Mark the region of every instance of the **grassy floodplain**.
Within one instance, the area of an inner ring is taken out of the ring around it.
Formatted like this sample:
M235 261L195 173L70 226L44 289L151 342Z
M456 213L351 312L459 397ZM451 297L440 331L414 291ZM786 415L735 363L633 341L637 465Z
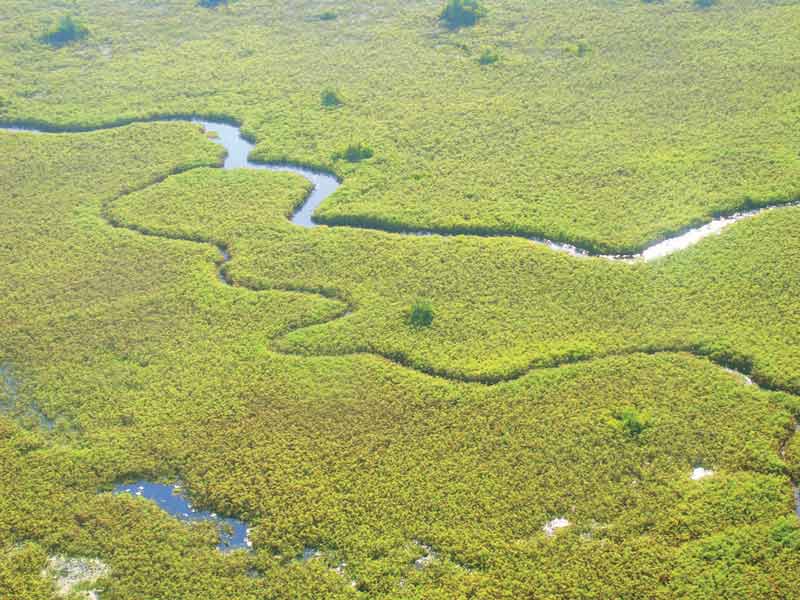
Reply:
M658 236L749 203L765 203L797 197L798 155L797 7L795 2L728 1L704 10L687 1L564 2L495 1L476 27L448 30L437 20L444 2L263 2L240 0L212 10L199 8L190 0L127 2L96 0L78 5L79 16L92 32L85 42L55 51L37 41L63 10L57 3L25 0L3 3L1 75L4 119L34 119L54 125L88 126L157 114L195 113L229 115L241 120L258 141L258 157L323 165L347 177L348 184L319 215L327 222L380 225L400 229L430 228L539 234L611 251L633 250ZM366 143L376 156L355 167L332 158L352 143ZM333 86L344 100L336 110L320 110L320 93ZM503 59L491 65L479 64L484 48L497 48ZM336 19L319 19L328 10Z
M286 219L309 190L303 178L283 173L220 170L222 151L189 122L139 123L84 133L0 134L0 598L53 599L53 582L40 574L51 555L101 558L111 570L97 585L103 600L220 598L792 598L800 596L800 530L790 481L800 475L800 437L793 436L800 394L800 208L771 211L656 263L629 264L562 255L519 238L405 236L362 228L540 235L600 251L629 252L717 213L798 198L798 3L723 1L703 9L690 2L491 2L475 27L443 28L438 2L263 2L240 0L208 9L189 1L83 1L70 8L89 35L59 48L41 42L65 10L60 2L0 2L0 121L79 130L161 116L198 114L236 120L257 143L256 158L324 166L344 182L318 213L322 223L361 225L300 230ZM250 522L254 552L219 553L213 526L184 524L142 500L108 493L115 482L142 477L182 483L197 504ZM433 320L422 328L409 323L409 309L421 297L431 304ZM548 537L544 524L561 517L571 524ZM218 245L232 254L221 282ZM714 470L710 478L691 480L695 466ZM723 367L751 374L757 387ZM481 65L487 47L496 60ZM350 147L366 151L347 161Z

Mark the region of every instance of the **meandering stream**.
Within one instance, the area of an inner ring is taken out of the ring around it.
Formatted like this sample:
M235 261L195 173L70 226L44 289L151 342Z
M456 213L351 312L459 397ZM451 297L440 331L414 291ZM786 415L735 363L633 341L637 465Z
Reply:
M331 175L291 164L261 163L250 161L248 157L255 146L242 137L240 128L229 124L199 119L190 119L217 136L212 140L224 147L227 152L223 169L244 168L291 172L300 175L312 183L313 189L304 202L292 215L291 222L301 227L312 228L317 226L312 217L322 202L337 190L341 183ZM656 260L687 248L705 238L719 233L733 223L771 210L799 206L800 202L773 205L716 218L701 226L689 229L683 233L653 244L637 255L611 255L595 254L575 246L545 239L525 238L534 243L544 245L556 251L580 257L597 257L610 260L627 262ZM132 486L118 486L114 493L128 492L154 500L157 504L172 515L185 520L212 520L224 526L219 547L225 549L250 546L247 537L247 525L235 519L222 519L213 513L195 512L183 496L173 494L175 487L142 481ZM219 266L219 277L224 284L232 284L225 273L225 265L231 258L226 248L218 245L221 255ZM43 133L39 129L24 127L0 127L1 131ZM5 365L0 364L0 376L4 376L6 387L15 386ZM459 235L430 231L414 231L398 235ZM793 488L798 518L800 516L800 491L795 481ZM747 374L736 371L743 377L745 383L756 385ZM114 227L123 227L143 233L135 229L108 221ZM783 458L788 440L780 450Z
M227 152L223 167L225 169L235 169L239 168L269 170L295 173L305 178L313 185L313 189L303 203L294 213L291 219L292 223L309 229L316 226L313 220L313 215L321 203L337 190L340 184L332 175L289 164L261 163L249 161L249 155L255 146L242 137L239 127L222 123L193 119L193 122L198 123L208 132L216 134L212 140L224 147Z
M302 176L313 184L313 190L304 202L291 218L291 222L301 227L310 228L317 226L313 219L314 214L323 201L335 192L341 184L332 175L323 173L299 166L270 163L259 163L250 161L249 156L255 146L244 138L239 127L228 124L198 119L192 120L203 126L206 131L215 133L217 137L213 140L225 147L227 154L223 168L228 169L242 168L292 172ZM609 260L630 262L635 261L649 261L664 257L689 247L710 236L719 233L731 224L744 219L756 216L766 211L800 205L800 201L786 204L771 205L716 218L703 225L688 229L683 233L650 245L640 253L632 255L618 254L596 254L572 245L542 238L525 238L534 243L546 246L556 251L584 257L595 256ZM455 235L435 231L415 230L401 235ZM510 237L503 234L497 236Z
M333 175L293 164L253 162L248 158L255 146L242 136L240 127L222 122L194 118L189 120L202 126L206 131L216 134L214 141L224 147L227 153L222 169L240 168L289 172L302 176L313 184L313 189L303 203L292 215L291 222L301 227L312 228L318 226L312 217L322 203L338 189L340 183ZM524 237L535 244L543 245L555 251L579 257L595 257L622 262L649 261L664 257L687 248L712 235L718 234L730 225L744 219L751 218L771 210L800 206L800 201L763 206L757 209L740 211L733 214L718 217L700 226L688 228L682 233L652 244L638 254L600 254L566 243L558 242L544 238ZM415 230L406 232L389 232L399 235L434 235L449 236L464 235L431 230ZM0 127L0 131L16 132L45 133L40 129L23 126ZM480 237L515 237L508 234L499 233L495 236L480 233ZM160 121L182 120L178 118L164 118ZM362 227L383 231L378 227Z

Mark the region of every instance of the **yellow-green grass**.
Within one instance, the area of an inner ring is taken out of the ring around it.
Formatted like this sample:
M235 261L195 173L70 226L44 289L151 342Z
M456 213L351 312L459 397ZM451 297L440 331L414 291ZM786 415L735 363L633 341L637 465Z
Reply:
M314 2L238 0L227 7L209 11L188 0L140 3L99 0L83 3L76 11L92 32L85 41L56 50L36 41L63 9L57 2L3 1L0 40L1 119L83 127L157 115L193 113L237 118L257 140L259 159L285 159L328 167L346 179L346 185L321 208L322 221L407 229L434 228L451 231L484 231L542 235L605 251L629 251L723 211L798 198L798 58L795 32L800 24L800 9L795 2L764 3L751 0L727 0L705 10L686 0L651 3L629 0L623 2L494 0L478 26L451 32L438 23L441 1ZM332 158L352 143L367 143L375 157L355 164ZM321 105L320 93L331 86L338 90L344 103L334 110ZM484 47L500 48L503 59L492 65L478 64ZM336 20L318 19L327 9L336 12Z
M444 286L465 319L482 322L491 296L502 306L514 292L500 281L540 291L539 313L503 309L523 324L513 335L532 347L547 318L566 332L595 324L597 356L603 355L603 328L658 333L648 322L658 289L665 316L686 305L672 343L699 325L711 328L712 278L740 276L753 296L771 278L791 282L790 210L742 224L675 259L637 266L571 258L514 240L419 238L328 228L301 231L285 219L306 184L286 174L213 171L220 152L193 125L152 123L93 133L54 135L0 134L9 161L2 173L5 222L0 357L18 383L16 410L0 420L0 540L0 591L23 598L47 598L38 576L48 553L101 557L112 569L103 587L111 598L455 597L752 597L795 596L799 531L789 478L793 444L784 463L780 451L792 433L796 397L752 387L708 360L683 353L634 354L533 371L507 383L490 386L431 377L375 356L290 356L274 351L293 337L385 310L389 290L425 292L435 304L434 325L412 333L398 311L385 324L363 323L386 346L418 335L437 335L439 324L455 317L433 282ZM212 526L187 526L144 501L105 494L117 480L136 477L182 481L196 503L248 520L256 552L219 554ZM216 279L217 250L211 244L146 235L108 224L103 216L156 233L232 244L231 287ZM640 436L625 435L614 417L627 408L639 412L649 425ZM341 319L344 304L312 294L269 290L279 286L330 289L356 311ZM431 343L425 369L458 345L453 332ZM610 313L582 311L599 297L626 303ZM548 539L541 527L555 517L567 517L573 525ZM715 315L720 332L746 318L744 309ZM49 433L24 408L33 405L56 421ZM497 346L476 346L472 361L492 363ZM306 547L320 548L321 557L304 563L293 559ZM420 544L432 546L436 558L423 569L413 563L425 553ZM714 478L690 481L695 465L715 469ZM770 254L774 270L755 270L760 253ZM484 324L488 337L505 327L499 319ZM791 379L792 369L778 369L773 385ZM562 270L570 289L548 286ZM199 168L148 186L170 173L195 165ZM344 339L335 353L351 352L352 340ZM481 272L485 286L469 288Z
M51 599L54 588L40 574L51 554L100 558L111 566L102 599L427 598L774 598L799 596L800 533L790 481L798 478L798 393L800 208L764 214L662 261L634 265L565 256L518 239L413 237L341 227L300 230L285 218L309 188L291 174L216 171L222 153L194 124L154 123L64 135L0 134L0 370L0 429L0 598ZM87 40L56 50L37 41L65 8L54 2L0 2L0 121L82 129L157 116L197 114L237 120L258 143L256 157L325 166L344 179L342 188L321 207L321 221L388 228L538 234L600 250L627 251L718 212L797 197L798 5L725 0L704 11L687 2L491 2L479 26L450 33L437 24L438 2L237 2L209 11L189 0L81 2L72 9L91 31ZM194 503L248 520L255 552L219 553L213 527L181 523L148 502L108 493L115 482L141 477L182 482ZM417 298L429 298L435 315L430 328L409 327L408 309ZM351 144L364 144L375 156L353 164L333 157ZM216 244L229 248L228 285L218 279ZM647 426L636 436L620 426L620 414L634 414ZM541 528L558 516L572 523L550 539ZM320 92L335 87L342 106L321 107ZM765 392L719 366L729 364L753 375ZM482 66L477 59L486 46L499 49L500 61ZM716 471L710 479L690 480L697 465ZM296 560L304 548L319 548L319 559ZM426 545L434 560L418 569Z
M183 175L120 200L109 212L120 224L164 235L215 241L233 250L233 260L226 270L235 283L256 289L301 289L321 291L347 301L352 309L345 317L294 331L274 342L275 349L308 355L373 352L422 371L449 377L492 382L517 377L532 368L633 351L690 350L754 374L761 383L798 391L800 374L797 370L800 284L793 274L800 252L793 233L800 218L800 210L775 211L738 224L688 250L650 264L620 264L601 259L576 259L521 240L470 237L404 236L346 228L323 227L309 231L291 225L286 217L302 194L300 179L257 172L225 172L205 170ZM422 330L408 325L408 311L417 296L431 299L436 315L432 326ZM270 186L282 181L297 181L294 196L286 197Z

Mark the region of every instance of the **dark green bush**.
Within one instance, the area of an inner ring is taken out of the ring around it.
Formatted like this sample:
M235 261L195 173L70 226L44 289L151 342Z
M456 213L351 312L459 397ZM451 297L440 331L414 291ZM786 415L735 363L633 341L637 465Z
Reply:
M650 426L647 416L641 413L636 409L632 407L627 407L615 413L613 418L610 422L615 428L621 431L631 438L636 439Z
M318 19L322 21L329 21L334 20L338 17L337 13L331 10L328 10L323 12L318 15Z
M485 15L485 10L479 0L448 0L440 15L440 20L444 22L449 28L454 29L462 27L475 25L479 19Z
M773 547L784 548L788 548L794 551L800 551L800 530L796 521L791 518L784 518L774 524L769 533L770 542Z
M704 8L709 8L714 5L716 4L717 0L693 0L693 3L696 7L706 9Z
M228 6L228 0L198 0L198 6L206 8L214 8L220 6Z
M333 155L334 160L343 159L349 162L359 162L372 157L374 153L370 147L363 143L353 143L343 150Z
M329 88L327 88L321 92L321 102L323 107L330 108L335 108L342 105L343 101L336 90Z
M414 301L409 312L409 323L415 327L429 327L432 323L434 314L431 302L426 299L419 298Z
M52 46L59 47L84 39L89 35L89 30L85 25L75 20L69 15L65 15L60 18L56 27L47 32L42 36L41 41Z
M499 55L496 50L489 48L484 48L478 60L479 64L484 65L488 65L496 63L500 59Z

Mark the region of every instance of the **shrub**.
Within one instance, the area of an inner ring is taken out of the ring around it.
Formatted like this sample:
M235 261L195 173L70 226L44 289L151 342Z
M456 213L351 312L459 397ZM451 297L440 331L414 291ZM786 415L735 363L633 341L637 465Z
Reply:
M580 41L569 45L565 47L566 51L578 57L582 57L589 53L591 49L587 43L583 41Z
M75 20L69 15L65 15L60 18L55 28L45 33L41 39L44 43L57 47L63 46L86 38L89 34L88 28L83 24Z
M432 323L434 314L431 302L426 299L419 298L414 301L409 312L409 323L414 327L420 328L430 326Z
M647 416L641 413L632 407L627 407L615 413L614 417L611 421L612 426L626 434L630 438L635 439L639 437L646 429L650 427Z
M496 63L499 59L499 54L494 50L489 48L485 48L482 52L478 60L479 64L484 65L488 65Z
M342 151L333 155L334 160L339 159L344 159L350 162L358 162L372 157L374 153L372 149L363 143L352 143Z
M335 89L327 88L321 92L321 103L323 107L330 108L335 108L340 106L344 103Z
M485 15L485 10L479 0L448 0L440 15L440 20L446 23L449 28L454 29L462 27L475 25L479 19Z
M331 10L328 10L323 12L318 15L318 19L322 21L329 21L337 19L337 13Z
M698 8L705 9L705 8L709 8L712 6L716 4L716 0L693 0L693 4Z
M228 6L228 0L198 0L198 6L206 8L215 8L219 6Z
M788 548L794 551L800 551L800 529L794 519L790 518L783 518L774 524L769 532L769 536L770 544L775 548Z

